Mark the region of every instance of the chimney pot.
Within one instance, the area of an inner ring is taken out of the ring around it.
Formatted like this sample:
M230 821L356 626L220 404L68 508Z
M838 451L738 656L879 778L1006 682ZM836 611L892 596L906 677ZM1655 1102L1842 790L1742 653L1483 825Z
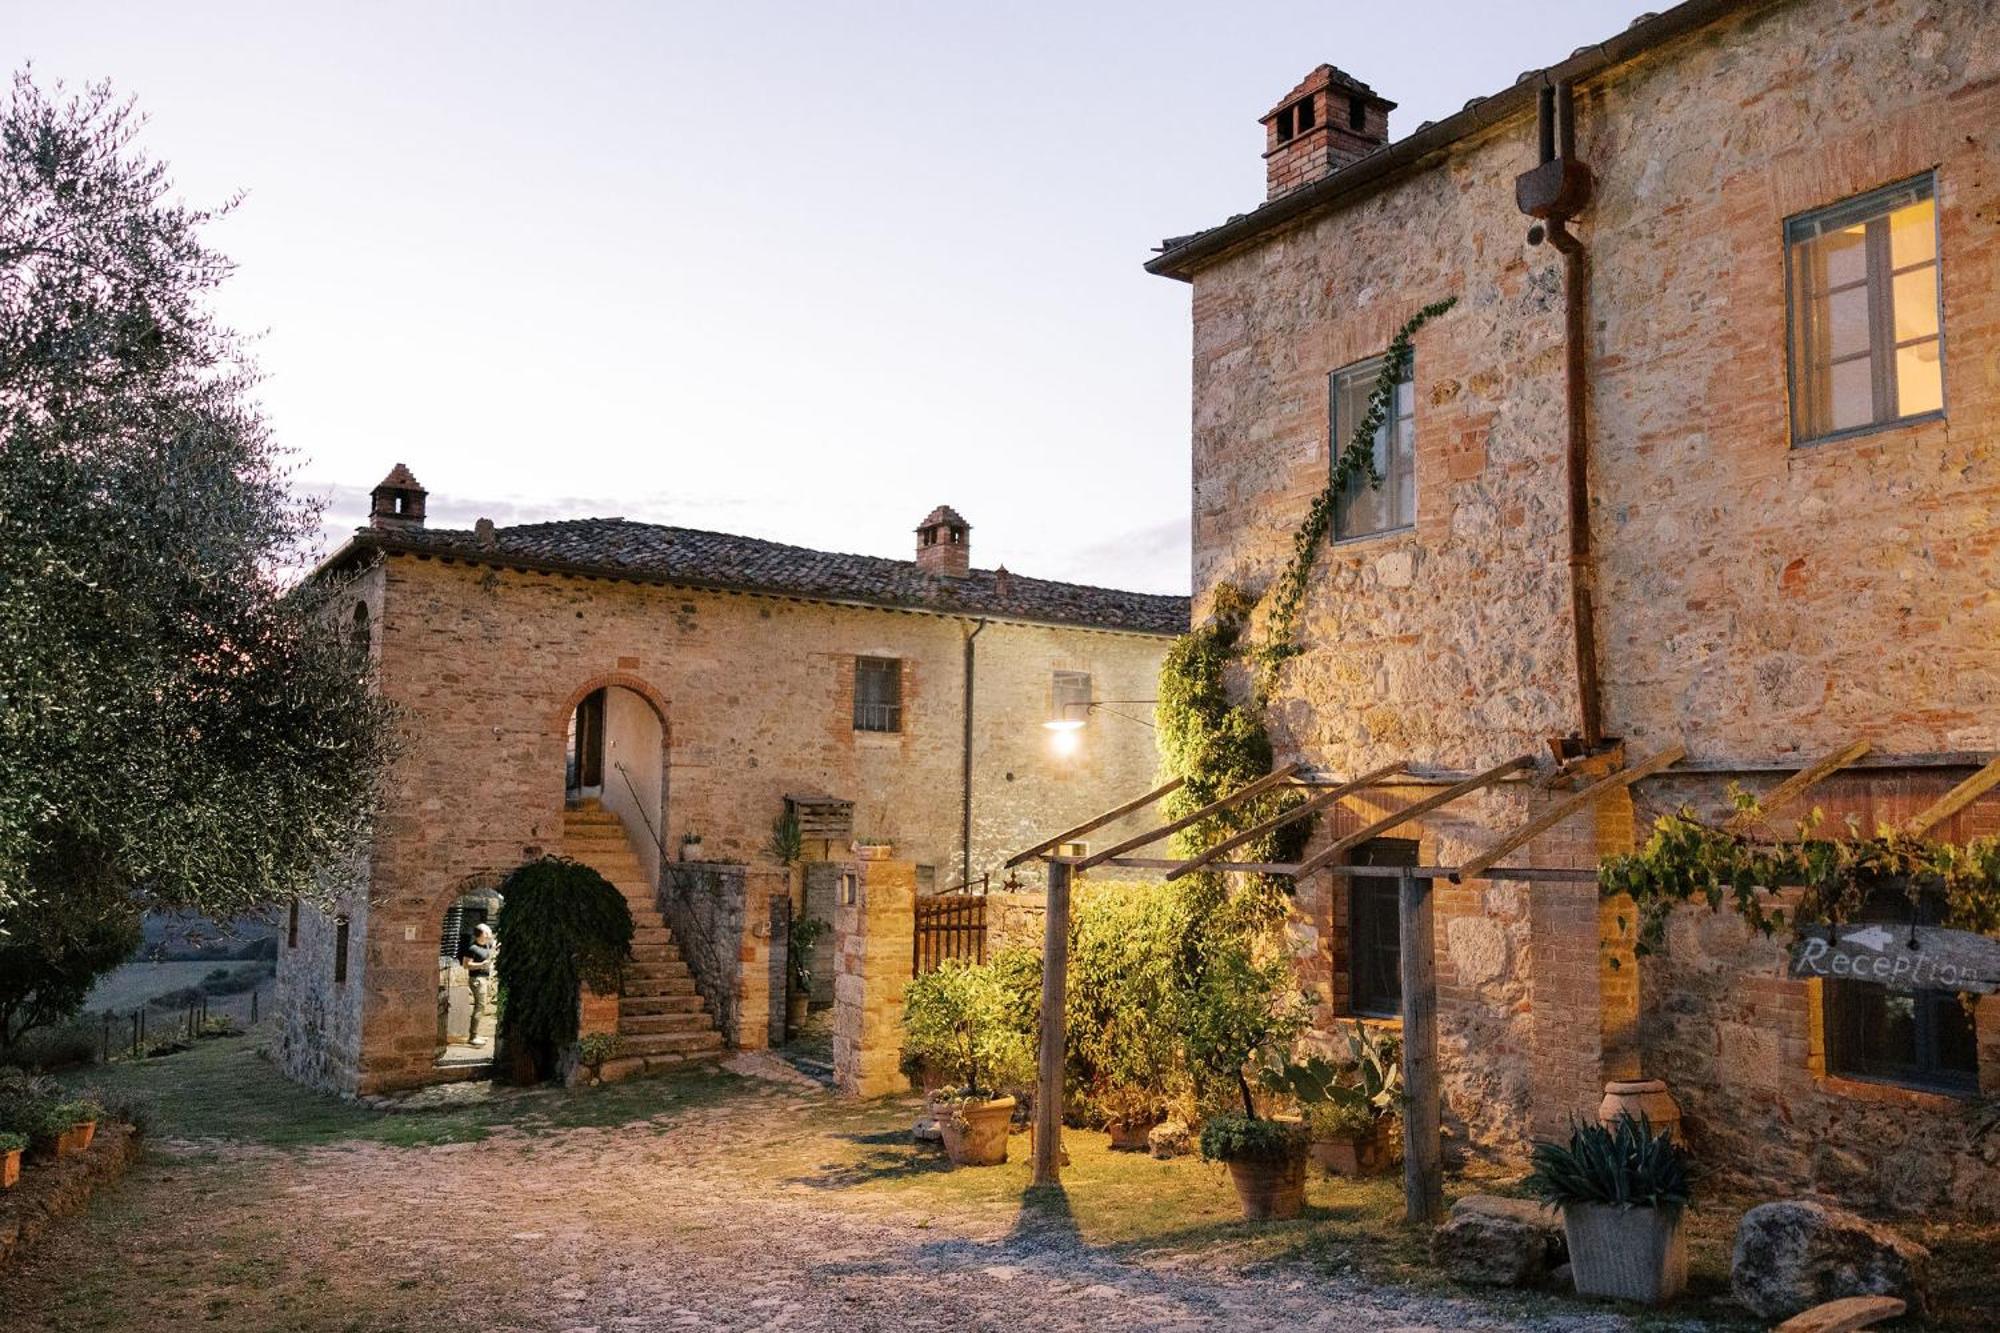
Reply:
M916 528L918 541L915 563L921 571L945 577L962 578L970 571L969 542L970 524L949 505L939 505Z
M1267 199L1273 199L1330 175L1388 143L1388 114L1396 105L1378 96L1370 87L1328 63L1316 67L1261 120L1266 128Z

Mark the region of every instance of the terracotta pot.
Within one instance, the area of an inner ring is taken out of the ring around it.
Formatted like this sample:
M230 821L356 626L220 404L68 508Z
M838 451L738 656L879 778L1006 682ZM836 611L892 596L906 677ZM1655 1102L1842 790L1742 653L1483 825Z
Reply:
M803 992L794 992L787 997L786 1021L788 1033L796 1034L806 1023L809 1013L810 996Z
M13 1149L0 1156L0 1189L11 1189L19 1181L23 1149Z
M1685 1288L1687 1273L1687 1249L1681 1209L1670 1207L1621 1208L1612 1204L1579 1204L1563 1206L1564 1226L1575 1289L1579 1294L1656 1304L1672 1299Z
M1009 1125L1017 1100L1010 1096L984 1102L959 1102L947 1107L941 1107L938 1122L948 1156L955 1166L999 1165L1006 1162Z
M1681 1110L1662 1080L1613 1081L1605 1084L1605 1094L1598 1109L1599 1122L1607 1128L1614 1128L1621 1115L1645 1116L1656 1134L1662 1131L1671 1132L1676 1143L1685 1146L1685 1139L1681 1132Z
M1137 1119L1115 1120L1107 1123L1106 1128L1109 1134L1111 1150L1122 1152L1145 1152L1149 1150L1149 1136L1152 1129L1161 1122L1157 1116Z
M88 1148L94 1136L96 1121L88 1121L72 1126L53 1139L53 1156L59 1160L80 1154Z
M856 857L864 861L882 861L891 859L894 849L892 844L855 844L853 850Z
M1227 1165L1246 1220L1257 1221L1296 1218L1302 1210L1305 1179L1306 1154L1302 1147L1300 1151L1279 1160L1230 1160Z
M1395 1162L1393 1127L1389 1118L1378 1119L1373 1130L1364 1134L1326 1137L1314 1140L1310 1149L1310 1159L1328 1175L1355 1177L1378 1175L1388 1171Z

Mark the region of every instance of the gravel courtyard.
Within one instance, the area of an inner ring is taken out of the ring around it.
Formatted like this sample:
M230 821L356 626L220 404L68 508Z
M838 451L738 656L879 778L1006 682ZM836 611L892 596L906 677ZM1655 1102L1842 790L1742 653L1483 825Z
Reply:
M1075 1180L1064 1200L1020 1205L1021 1166L952 1173L908 1142L906 1108L843 1104L817 1089L724 1074L575 1094L543 1094L460 1110L383 1116L282 1087L244 1043L217 1043L140 1069L161 1084L162 1111L148 1158L123 1182L42 1242L7 1276L9 1329L342 1329L1246 1330L1625 1329L1623 1316L1534 1300L1493 1307L1435 1290L1362 1280L1350 1253L1323 1235L1341 1216L1335 1185L1316 1186L1307 1221L1255 1230L1235 1223L1227 1180L1202 1164L1111 1157L1099 1136L1074 1135ZM1148 1199L1165 1199L1174 1212L1123 1223ZM190 1078L206 1078L204 1100L185 1106ZM213 1122L215 1138L193 1134L198 1121Z

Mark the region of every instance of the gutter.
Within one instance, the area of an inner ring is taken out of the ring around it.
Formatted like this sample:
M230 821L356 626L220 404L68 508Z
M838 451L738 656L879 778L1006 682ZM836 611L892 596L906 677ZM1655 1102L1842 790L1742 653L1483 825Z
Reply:
M987 626L987 620L981 617L964 640L963 736L962 757L962 808L961 812L962 862L961 885L971 884L974 716L973 712L975 688L975 641Z
M1184 239L1145 263L1146 272L1190 282L1198 271L1289 223L1366 197L1460 141L1510 119L1533 112L1540 87L1574 83L1593 78L1673 40L1730 17L1769 7L1785 0L1689 0L1665 12L1637 22L1604 42L1582 48L1562 62L1539 71L1443 120L1368 155L1317 182L1299 188L1244 215Z

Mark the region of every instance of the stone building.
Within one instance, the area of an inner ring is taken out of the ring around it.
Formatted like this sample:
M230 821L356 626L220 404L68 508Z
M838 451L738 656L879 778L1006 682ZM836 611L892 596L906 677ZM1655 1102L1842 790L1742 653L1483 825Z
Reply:
M783 1002L783 972L771 940L794 884L770 851L774 822L789 811L802 820L806 862L847 862L851 840L892 842L925 893L986 880L1027 832L1101 809L1115 794L1152 781L1158 763L1152 729L1098 703L1152 699L1163 652L1186 625L1187 600L1060 583L971 566L969 523L947 506L922 520L912 561L834 554L736 536L601 518L446 531L425 525L426 491L400 464L374 492L372 521L324 563L317 577L344 580L349 631L370 656L381 694L400 709L402 749L364 866L332 915L294 909L280 953L278 1059L296 1079L345 1091L374 1092L464 1076L491 1060L467 1025L457 939L498 907L492 889L512 867L548 853L592 863L625 891L641 931L625 993L585 1019L623 1033L625 1063L663 1064L729 1044L761 1046ZM1044 728L1051 719L1084 724L1064 733Z
M1548 830L1516 862L1586 869L1680 805L1726 810L1731 782L1755 792L1858 739L1872 748L1800 802L1872 825L1906 819L1988 761L2000 740L2000 11L1954 0L1693 0L1394 140L1383 96L1323 64L1264 117L1269 198L1228 223L1167 241L1147 268L1192 286L1195 611L1225 582L1266 590L1357 418L1391 336L1429 302L1457 302L1415 335L1413 365L1374 444L1384 484L1341 501L1268 713L1281 756L1345 778L1404 760L1412 773L1343 801L1316 835L1321 848L1468 773L1527 755L1531 767L1354 849L1359 858L1454 866L1568 792L1553 774L1558 753L1589 768L1685 746L1686 759ZM1631 967L1628 939L1591 885L1471 879L1435 889L1446 1122L1464 1143L1506 1154L1595 1104L1606 1079L1661 1076L1681 1101L1705 1168L1767 1188L1823 1189L1890 1208L2000 1210L2000 1145L1970 1142L1965 1098L2000 1092L2000 1004L1787 978L1784 941L1753 936L1733 914L1681 909L1665 950ZM1299 885L1295 946L1328 1024L1396 1011L1396 917L1378 895L1324 874ZM2000 805L1985 797L1931 831L1952 842L1996 829Z

